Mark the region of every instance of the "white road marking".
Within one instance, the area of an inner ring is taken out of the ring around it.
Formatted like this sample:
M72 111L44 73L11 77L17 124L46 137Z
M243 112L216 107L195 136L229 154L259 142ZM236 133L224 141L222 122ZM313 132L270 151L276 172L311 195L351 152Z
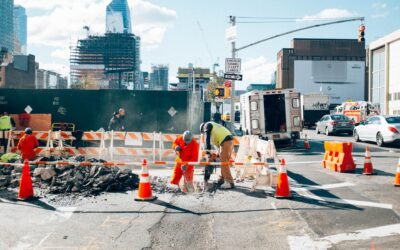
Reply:
M299 194L304 197L305 197L321 201L333 202L336 203L353 205L357 206L368 207L373 207L387 209L393 209L393 208L392 204L381 203L375 202L363 201L347 199L323 197L312 194L303 194L297 193Z
M62 217L66 219L69 219L73 214L73 213L76 209L76 207L57 207L55 213L58 216Z
M355 184L348 182L344 182L342 183L338 183L322 185L311 185L300 187L294 187L293 189L294 191L313 190L327 190L335 188L346 187L351 186L355 186Z
M369 240L375 237L384 237L396 235L400 235L400 224L391 224L393 225L388 225L377 227L360 230L354 232L344 233L328 236L313 240L308 236L288 236L288 241L290 249L302 250L303 249L325 249L332 248L333 244L337 244L346 241L352 241Z

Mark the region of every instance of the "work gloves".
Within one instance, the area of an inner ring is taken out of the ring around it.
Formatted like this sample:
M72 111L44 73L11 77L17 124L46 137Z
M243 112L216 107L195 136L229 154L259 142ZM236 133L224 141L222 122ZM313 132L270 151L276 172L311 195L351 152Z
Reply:
M176 152L180 152L182 149L180 146L176 146L175 149Z
M186 171L187 167L186 165L182 165L181 167L182 171Z

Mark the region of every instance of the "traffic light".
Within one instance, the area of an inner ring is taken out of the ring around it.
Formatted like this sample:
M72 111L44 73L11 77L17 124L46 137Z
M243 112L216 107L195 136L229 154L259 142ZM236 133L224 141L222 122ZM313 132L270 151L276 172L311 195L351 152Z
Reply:
M364 39L365 33L365 27L362 23L359 27L358 42L360 43L365 42L365 37Z
M224 95L225 93L224 97L226 98L230 98L231 93L230 92L230 87L224 87L225 89L224 93L225 91Z
M218 97L223 97L221 98L225 97L225 88L223 87L217 87L215 90L215 96Z

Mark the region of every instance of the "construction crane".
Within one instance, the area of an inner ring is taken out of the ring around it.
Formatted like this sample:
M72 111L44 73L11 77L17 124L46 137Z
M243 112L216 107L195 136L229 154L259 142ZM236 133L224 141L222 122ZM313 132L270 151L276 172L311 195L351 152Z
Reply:
M214 58L208 43L206 37L205 33L199 21L197 21L197 24L199 29L202 36L203 41L207 50L207 52L210 58L210 61L213 62L212 67L214 73L216 72L216 68L219 67L219 59L218 57L215 61Z
M331 25L349 22L357 21L361 21L363 27L363 23L365 18L363 17L354 17L352 18L342 19L334 21L317 24L304 27L282 33L272 36L263 39L249 44L238 48L236 48L236 42L235 40L231 42L232 46L232 58L236 57L237 52L242 50L273 39L293 33L314 28ZM235 91L235 82L233 79L231 86L231 103L233 104L234 103ZM236 25L236 17L234 16L229 16L231 27L235 27ZM234 119L231 119L231 130L234 134ZM234 114L234 105L231 105L231 114ZM362 39L364 35L365 26L361 31L361 26L360 29L360 33L362 30ZM359 40L360 42L360 37Z

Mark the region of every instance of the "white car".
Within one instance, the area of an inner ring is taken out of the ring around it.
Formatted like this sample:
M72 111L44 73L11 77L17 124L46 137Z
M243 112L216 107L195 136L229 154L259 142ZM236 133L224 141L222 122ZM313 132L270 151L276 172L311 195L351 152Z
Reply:
M378 115L380 116L375 116L368 118L365 122L361 122L359 125L355 127L353 134L355 141L369 141L376 142L378 146L383 146L389 143L396 143L400 142L400 116L386 116Z

